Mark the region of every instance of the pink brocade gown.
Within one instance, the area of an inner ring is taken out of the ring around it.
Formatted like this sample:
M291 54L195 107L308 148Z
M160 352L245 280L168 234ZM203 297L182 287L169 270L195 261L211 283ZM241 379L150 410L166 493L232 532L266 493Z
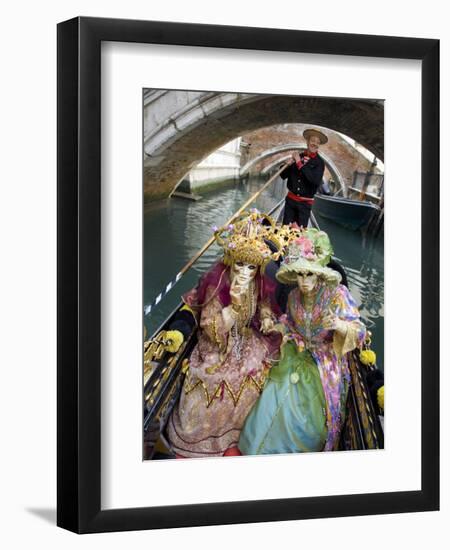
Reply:
M210 299L214 292L214 287L209 287L206 293L207 303L201 310L198 342L191 355L189 365L179 401L168 421L167 434L173 450L179 455L191 457L222 456L227 449L237 445L242 427L247 416L261 392L270 366L270 359L278 350L278 345L274 345L273 338L265 336L258 331L261 304L258 304L256 313L251 326L242 330L240 351L235 349L236 339L232 332L226 332L223 326L222 315L223 304L217 296Z

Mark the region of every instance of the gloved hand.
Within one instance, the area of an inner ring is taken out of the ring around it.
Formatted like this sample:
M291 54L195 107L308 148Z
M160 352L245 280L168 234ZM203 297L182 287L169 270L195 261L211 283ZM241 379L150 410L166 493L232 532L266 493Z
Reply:
M275 323L271 317L264 317L261 322L260 327L260 331L264 334L266 334L272 331L273 331Z
M340 319L332 312L330 311L325 313L322 320L322 326L326 329L330 330L334 330L338 332L344 336L347 332L348 327L347 322Z

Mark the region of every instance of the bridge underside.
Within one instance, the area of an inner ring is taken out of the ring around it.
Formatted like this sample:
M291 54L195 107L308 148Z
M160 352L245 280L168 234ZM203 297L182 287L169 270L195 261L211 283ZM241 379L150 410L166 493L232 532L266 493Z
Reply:
M186 108L182 125L175 115L167 118L168 122L149 131L145 128L144 153L144 193L146 201L168 196L188 171L217 148L238 136L250 131L269 126L286 123L301 123L325 127L345 134L364 146L383 161L384 155L384 110L382 101L374 100L354 100L334 98L314 98L291 96L264 96L240 94L209 94L203 105L200 97L195 100L195 106L189 110L190 120L186 123ZM216 107L206 110L206 103L211 104L212 99ZM227 96L233 96L236 101L226 101ZM158 108L156 104L147 108Z

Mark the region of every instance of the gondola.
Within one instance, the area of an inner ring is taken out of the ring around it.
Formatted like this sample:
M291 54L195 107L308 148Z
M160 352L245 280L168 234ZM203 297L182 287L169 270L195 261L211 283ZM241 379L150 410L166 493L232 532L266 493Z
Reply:
M192 329L185 339L182 346L175 355L164 350L164 331L169 330L184 304L180 303L153 335L144 342L144 353L143 448L143 456L144 460L175 457L165 436L165 429L168 418L180 395L190 355L197 341L197 326L193 322ZM378 405L371 394L370 379L376 371L376 367L363 365L360 360L358 351L348 354L351 382L347 400L346 416L340 439L339 450L351 450L380 449L384 447L383 429L380 421ZM268 272L275 273L277 268L276 264L268 267ZM345 270L340 266L333 267L345 275Z
M180 311L184 305L181 301L177 308L172 312L151 337L144 340L143 413L143 459L175 458L175 454L171 449L165 433L167 421L180 396L183 384L189 365L189 357L197 342L197 322L188 323L190 329L184 335L184 341L176 353L166 351L164 339L165 334L184 313ZM384 448L384 436L375 392L376 384L371 386L371 381L375 380L379 372L375 365L367 366L362 364L357 351L349 352L348 360L351 379L346 406L346 415L339 442L339 450L359 450ZM241 207L226 224L230 223L267 188L281 173L283 166ZM183 275L214 241L212 237L176 276L176 282ZM274 219L282 220L283 198L267 213ZM342 284L347 284L345 269L332 258L334 268L342 274ZM277 263L271 262L265 271L274 278L278 267ZM320 229L312 213L311 218L313 226ZM283 311L282 300L278 299ZM172 282L167 288L172 288Z
M368 226L373 219L380 214L381 210L377 204L367 201L328 195L320 193L315 193L313 211L323 217L331 220L349 229L354 230L362 229Z

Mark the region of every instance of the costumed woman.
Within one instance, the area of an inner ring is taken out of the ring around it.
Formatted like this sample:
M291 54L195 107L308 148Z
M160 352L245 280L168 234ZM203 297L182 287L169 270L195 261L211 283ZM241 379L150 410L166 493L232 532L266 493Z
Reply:
M278 258L280 251L273 252L268 245L274 221L254 211L242 215L234 224L215 231L216 241L224 250L223 260L202 277L198 286L183 297L186 306L195 317L199 326L198 341L191 355L179 402L169 418L167 426L167 435L172 448L178 457L197 457L231 455L240 454L237 448L240 432L245 419L261 392L273 357L278 354L281 341L280 333L272 330L279 312L274 299L275 282L264 275L265 266L272 260Z
M287 253L276 275L277 280L284 284L297 285L289 294L286 315L281 317L284 333L280 361L271 370L262 394L247 418L240 437L239 448L244 455L323 451L337 450L344 415L347 392L350 377L346 353L363 345L366 332L354 300L346 287L340 284L341 274L327 266L332 254L331 244L326 233L310 228L301 231L289 246Z

